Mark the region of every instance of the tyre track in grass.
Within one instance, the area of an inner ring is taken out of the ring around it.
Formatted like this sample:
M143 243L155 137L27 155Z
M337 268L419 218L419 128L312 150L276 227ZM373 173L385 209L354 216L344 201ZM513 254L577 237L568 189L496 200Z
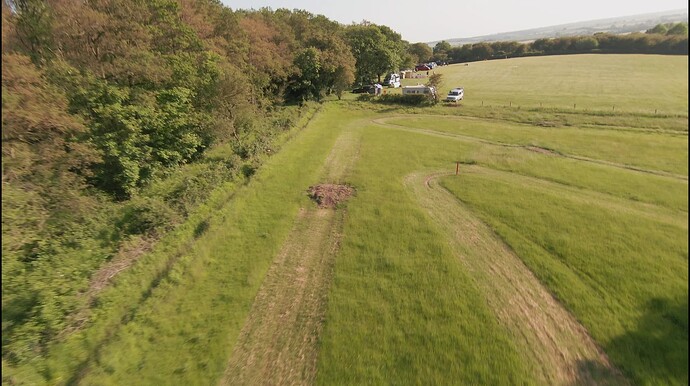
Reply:
M496 146L512 148L521 148L526 150L547 153L551 155L586 162L604 165L611 167L649 174L672 178L677 180L688 181L688 176L657 170L648 169L614 162L582 156L557 152L552 150L529 145L514 144L490 140L464 134L459 134L440 131L429 129L404 126L389 122L390 120L404 118L404 116L391 116L389 117L373 119L372 122L377 125L398 130L424 134L437 137Z
M327 306L327 296L331 281L334 263L339 246L345 213L345 209L323 209L311 206L306 208L301 208L289 235L273 262L260 288L229 360L221 385L298 385L313 384L316 377L318 345ZM336 141L319 174L324 177L324 182L341 183L358 158L360 137L352 131L346 130Z
M498 319L509 332L528 359L537 378L550 385L602 385L625 385L629 382L612 366L604 352L589 335L587 331L550 293L511 249L486 225L448 191L438 185L436 178L452 173L442 172L417 172L407 176L404 182L422 207L446 235L452 248L484 295L488 304L496 313Z

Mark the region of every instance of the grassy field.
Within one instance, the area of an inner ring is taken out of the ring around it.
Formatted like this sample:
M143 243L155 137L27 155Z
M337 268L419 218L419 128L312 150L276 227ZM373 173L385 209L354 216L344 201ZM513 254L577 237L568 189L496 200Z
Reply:
M465 88L465 104L469 106L499 106L544 107L574 110L587 110L601 112L623 111L633 113L687 115L688 107L688 56L636 55L592 55L574 55L475 62L465 66L460 64L437 68L436 72L444 75L444 85L447 89L460 86Z
M90 311L85 327L50 349L46 359L14 371L17 379L36 384L250 384L268 373L273 384L289 384L298 378L322 385L401 384L688 384L688 187L687 56L579 55L502 60L443 67L444 87L465 86L467 100L454 107L406 108L350 100L327 102L315 118L259 170L248 186L222 188L213 200L102 293ZM305 193L310 184L339 182L356 188L355 197L322 218ZM317 291L291 302L292 293L302 293L300 276L280 275L283 269L314 272ZM290 314L293 305L306 296L314 315ZM306 358L311 367L294 369L286 365ZM293 342L305 351L280 353Z

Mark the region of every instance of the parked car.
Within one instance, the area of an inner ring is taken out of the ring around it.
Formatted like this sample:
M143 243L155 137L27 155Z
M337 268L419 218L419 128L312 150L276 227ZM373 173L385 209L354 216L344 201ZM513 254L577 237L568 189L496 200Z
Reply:
M431 70L431 67L426 64L420 64L415 67L415 71L426 71Z
M367 84L369 85L364 85L354 89L350 92L357 94L365 93L374 94L376 89L376 87L372 84Z
M464 99L464 89L463 87L459 87L457 88L451 89L447 95L445 101L448 102L457 102Z

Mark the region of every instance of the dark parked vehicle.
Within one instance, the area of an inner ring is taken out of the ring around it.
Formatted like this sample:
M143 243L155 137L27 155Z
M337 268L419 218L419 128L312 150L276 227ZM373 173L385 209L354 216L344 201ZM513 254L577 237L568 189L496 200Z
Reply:
M353 88L352 93L358 94L361 93L365 93L374 94L375 92L375 86L370 84L369 85L365 85L354 89Z
M415 67L415 71L426 71L431 70L431 67L429 65L425 64L420 64Z

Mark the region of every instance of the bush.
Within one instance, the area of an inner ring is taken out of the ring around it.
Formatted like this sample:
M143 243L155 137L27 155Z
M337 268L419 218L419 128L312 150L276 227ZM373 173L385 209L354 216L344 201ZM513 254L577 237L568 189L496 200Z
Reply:
M129 235L138 234L142 235L159 233L173 228L180 220L179 215L160 198L140 197L135 195L123 208L123 215L116 225L124 235Z

